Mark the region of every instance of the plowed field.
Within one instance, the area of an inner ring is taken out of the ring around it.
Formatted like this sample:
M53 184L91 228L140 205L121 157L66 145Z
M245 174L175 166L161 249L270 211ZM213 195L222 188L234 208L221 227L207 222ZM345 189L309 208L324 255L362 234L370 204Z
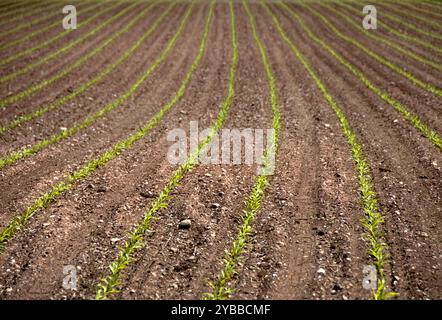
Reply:
M120 1L76 0L68 2L77 8L78 26L74 31L62 28L64 1L0 0L0 299L441 299L442 137L442 3L435 1L374 1L377 11L377 29L363 29L363 1L326 2L322 1L265 2L257 1ZM271 155L276 155L273 174L259 172L257 164L205 164L196 160L223 129L273 129L274 134L265 147L262 167L269 168ZM167 158L172 143L167 134L176 128L187 131L194 120L201 129L210 128L210 134L178 165ZM66 265L74 267L75 291L66 287Z

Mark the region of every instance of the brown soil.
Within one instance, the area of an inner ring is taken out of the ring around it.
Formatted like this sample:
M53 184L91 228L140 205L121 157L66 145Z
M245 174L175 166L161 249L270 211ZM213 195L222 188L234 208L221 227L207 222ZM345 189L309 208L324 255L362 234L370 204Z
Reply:
M371 263L360 220L362 215L356 172L351 153L336 116L306 71L279 36L266 12L259 5L251 4L259 33L267 49L269 61L276 76L281 115L281 136L275 171L253 225L254 234L232 281L235 289L232 299L370 299L370 292L362 288L363 266ZM46 209L40 210L0 253L0 299L92 299L98 282L108 273L108 268L129 231L142 219L144 211L163 188L177 167L167 161L166 155L171 144L166 138L168 130L179 128L189 131L189 121L199 121L200 129L208 128L212 123L226 94L232 52L228 4L221 2L216 5L205 54L184 96L151 132L128 150L62 195ZM440 299L442 290L440 274L442 191L442 153L422 136L391 107L369 90L342 65L307 37L299 25L277 6L271 5L286 31L300 49L340 105L363 146L385 221L383 227L389 255L385 271L388 289L398 292L400 299ZM169 206L159 212L136 258L123 273L121 291L115 299L199 299L209 290L208 281L214 281L222 268L225 251L229 249L241 223L241 213L256 176L256 165L199 165L187 174L173 194ZM131 98L102 119L75 135L0 171L0 225L1 229L55 183L133 132L149 119L174 95L197 53L208 10L208 3L195 5L185 30L168 57ZM179 2L157 29L128 60L97 84L62 107L0 136L0 155L32 144L79 122L125 92L161 52L178 27L187 5ZM272 117L267 80L244 8L236 2L239 61L235 84L235 97L224 128L272 128ZM442 135L441 99L416 86L336 36L301 6L290 5L305 19L307 26L356 66L372 81L406 106L437 132ZM73 90L115 61L142 35L168 4L159 4L126 34L74 72L28 98L0 111L0 123L6 123L18 115L29 112ZM33 83L46 79L78 59L131 20L147 4L141 4L94 37L45 66L9 82L0 89L0 98L19 91ZM325 15L341 30L372 50L435 86L442 87L442 80L436 71L362 36L337 17L316 5L311 6ZM49 47L0 69L0 76L20 68L64 45L56 41ZM62 288L65 265L75 265L78 275L78 290L72 291ZM72 40L87 32L117 12L119 8L64 38ZM4 57L55 35L53 30L21 46L0 54ZM409 49L440 62L441 57L412 44ZM187 231L176 227L182 219L191 219L192 225ZM7 12L7 6L0 6L0 13ZM25 30L5 40L26 34Z
M380 25L376 31L376 34L383 36L393 42L398 43L405 48L407 48L419 55L427 59L440 63L442 62L442 55L438 53L420 46L413 42L409 42L402 39L391 34L383 27ZM345 7L337 5L333 5L331 6L358 22L360 21L360 16L349 10ZM404 28L397 23L393 21L385 20L380 20L389 26L401 32L405 32ZM329 12L328 16L334 16L334 14L325 9L321 9L322 12ZM434 40L429 40L421 36L417 37L428 42L436 41ZM407 33L411 34L407 29ZM437 45L437 41L433 44ZM344 31L349 31L349 28L346 30ZM383 46L381 43L379 46Z

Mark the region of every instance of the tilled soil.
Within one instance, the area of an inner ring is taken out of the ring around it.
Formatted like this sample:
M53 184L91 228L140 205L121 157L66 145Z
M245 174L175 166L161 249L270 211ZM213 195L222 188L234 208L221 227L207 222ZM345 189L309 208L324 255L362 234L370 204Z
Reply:
M442 57L441 53L436 51L427 49L413 42L407 41L394 35L389 33L387 29L380 25L376 32L377 35L381 35L393 42L398 43L405 48L407 48L425 58L439 63L442 61ZM410 36L416 36L413 32L405 28L396 22L387 19L383 19L382 22L390 27L394 28L398 31L408 34ZM348 8L341 5L336 5L331 4L331 6L338 10L342 13L351 17L356 21L359 21L359 16L355 16L354 11L348 9ZM440 41L420 35L417 36L417 37L430 43L434 42L434 45L441 45ZM359 10L359 7L352 6L354 9ZM321 12L327 12L328 10L321 9ZM335 14L332 13L328 16L332 16Z
M372 264L361 220L363 216L356 170L351 152L336 115L308 73L279 35L266 11L259 4L251 3L250 8L256 20L258 34L265 45L270 65L275 75L281 116L281 132L275 170L253 224L253 235L230 283L234 289L231 299L371 299L372 293L362 287L364 266ZM171 144L166 135L173 129L182 129L189 133L190 121L198 121L200 131L211 126L227 93L232 54L229 4L221 2L215 4L204 56L183 96L153 130L130 148L61 195L45 209L38 211L0 253L0 299L93 299L100 279L107 275L121 245L177 169L166 157ZM442 290L440 273L441 264L442 162L441 150L432 144L396 111L363 84L332 56L309 38L296 21L278 5L270 5L287 34L301 51L340 106L361 143L370 168L381 211L385 218L382 226L389 255L385 267L387 289L399 293L398 299L440 299ZM209 283L216 280L223 266L223 260L242 224L241 215L257 175L257 165L200 164L187 173L172 194L168 206L159 211L134 259L122 273L120 292L112 297L119 299L199 299L211 290ZM174 96L197 54L210 3L196 3L182 34L166 59L127 101L93 124L74 135L0 170L0 226L2 230L52 186L138 129ZM127 60L99 82L61 107L0 135L0 157L33 144L76 124L123 94L159 56L177 29L188 5L179 1L158 27ZM272 129L272 114L268 81L244 6L240 3L234 3L239 58L235 81L235 96L223 128L232 129ZM402 103L438 134L442 133L442 98L420 88L336 35L301 5L290 4L311 30L359 69L377 86ZM6 124L14 119L71 92L114 62L140 38L170 3L159 3L128 31L79 68L32 95L0 110L0 124ZM51 77L79 59L134 18L149 3L142 2L86 41L42 66L2 85L0 92L1 99ZM343 33L424 81L441 89L442 79L439 72L368 38L317 4L310 6L325 16ZM91 30L126 7L123 3L104 15L47 47L0 68L0 77L40 59ZM0 52L3 58L54 36L64 30L52 30L16 47ZM71 265L77 269L78 286L75 291L63 288L63 267ZM413 52L438 63L442 61L440 55L401 40ZM0 40L6 43L25 35L29 29L24 29ZM177 225L184 219L190 219L191 227L182 231ZM412 22L426 30L438 31L417 20ZM0 15L15 9L0 5ZM92 4L79 3L80 12ZM379 29L379 36L395 38ZM0 24L0 33L12 26ZM54 19L34 26L45 27ZM349 10L334 6L351 16Z

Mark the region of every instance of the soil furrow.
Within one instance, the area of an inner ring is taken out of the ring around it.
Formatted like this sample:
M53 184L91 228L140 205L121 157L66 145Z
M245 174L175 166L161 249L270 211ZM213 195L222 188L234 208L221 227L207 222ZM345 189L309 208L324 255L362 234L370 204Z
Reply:
M404 21L410 21L410 23L421 26L425 29L429 30L436 34L440 34L440 24L438 27L438 22L431 19L431 17L427 15L427 17L423 17L419 14L410 10L405 10L405 8L401 8L401 4L376 3L374 3L382 8L380 9L387 11L387 13L393 15L391 16L397 17Z
M72 297L93 297L99 277L99 268L105 269L108 262L103 261L104 257L113 258L115 242L109 241L116 232L124 233L123 226L130 227L131 223L138 220L136 208L142 208L148 200L139 195L140 191L151 191L151 185L145 182L158 180L169 165L165 157L168 144L165 138L165 130L170 126L161 123L158 129L127 153L109 164L108 168L97 173L63 196L58 203L48 209L48 212L36 217L32 222L38 229L42 226L41 221L53 218L51 213L54 209L58 218L51 225L51 234L54 241L47 256L43 253L46 258L51 260L54 264L47 264L42 261L41 246L28 241L28 236L19 235L16 244L26 240L29 250L28 255L22 256L25 274L19 277L35 276L41 267L54 266L48 271L53 281L49 282L42 278L41 280L46 289L31 290L30 296L39 297L61 297L68 294ZM140 110L149 115L169 98L168 92L175 90L192 58L196 54L195 50L198 39L191 40L182 38L167 63L162 66L145 86L147 91L140 94L130 107L140 109L137 114L132 113L133 117L137 116L141 118ZM62 289L57 279L64 276L56 267L68 263L75 263L82 267L80 294L69 293ZM186 27L185 34L189 35L200 31L205 12L202 6L195 9L190 19L192 23ZM183 109L187 110L193 104L183 100L167 119L179 122L179 117L184 116ZM34 233L32 224L27 231L35 235L35 242L46 241L45 230ZM200 78L192 84L192 96L200 91L204 78ZM83 239L76 249L59 250L64 247L71 248L72 239ZM15 283L18 278L11 276L7 283ZM132 207L129 197L137 203ZM24 281L21 285L26 286L32 283ZM127 178L126 183L121 181L122 176ZM100 210L99 215L91 212L96 210ZM194 116L198 116L201 112L195 111ZM104 186L106 191L98 191ZM136 123L132 118L132 122L135 127ZM62 231L70 229L69 233ZM15 245L11 243L10 249Z
M140 255L139 263L130 268L128 286L121 297L126 298L132 296L140 298L162 299L201 299L204 292L208 292L207 280L214 275L220 268L224 252L229 246L240 223L240 214L243 207L243 200L252 186L252 179L256 172L257 166L199 165L183 179L181 186L177 188L170 206L158 217L158 221L152 227L154 233L147 242L144 250ZM237 30L243 30L238 36L239 58L236 85L236 93L229 117L224 127L233 129L256 128L268 129L270 121L270 109L267 103L265 86L266 80L262 70L255 70L255 66L259 60L259 54L253 44L249 42L250 32L246 19L237 19ZM230 54L219 52L222 43L228 42L229 36L227 30L222 33L218 32L214 54L223 57L227 61ZM178 230L177 225L183 219L189 219L193 222L190 230ZM235 15L241 17L245 14L241 4L235 4ZM228 21L228 8L224 8L220 15L222 21ZM218 25L217 29L222 29L222 25ZM255 113L249 106L254 107ZM253 83L248 79L254 79Z
M274 185L269 187L268 195L256 224L256 235L254 245L245 262L239 281L238 293L233 298L246 299L275 299L353 298L361 295L361 289L353 285L355 281L359 283L359 267L358 262L365 253L358 234L362 232L359 226L359 220L348 213L357 210L358 199L353 164L347 144L342 134L336 116L325 102L312 81L303 82L299 79L310 78L290 51L285 48L265 11L257 7L256 11L262 30L263 38L273 50L269 53L274 65L274 69L279 78L282 105L282 142ZM327 270L325 275L320 275L315 272L320 268ZM336 284L340 286L339 292L331 293ZM300 78L292 78L295 73ZM354 260L345 260L351 256Z
M77 23L77 29L67 31L67 30L56 28L53 33L47 30L41 33L39 29L34 29L32 33L27 32L23 32L17 35L17 39L8 42L0 48L0 55L4 58L0 65L3 69L5 65L9 64L10 59L15 59L13 61L20 59L21 55L17 55L17 59L13 57L19 53L25 56L31 53L26 52L22 53L16 51L28 49L41 44L41 42L47 41L49 36L57 35L58 36L65 34L66 37L71 36L80 36L85 28L89 25L101 22L95 17L102 17L102 14L107 13L106 9L114 9L119 7L123 7L123 2L112 2L104 5L99 3L93 3L82 10L77 11L78 16ZM100 10L92 13L94 14L88 14L88 10L91 8L100 8ZM65 40L61 47L70 41L66 41ZM35 60L40 56L35 56L34 59ZM27 35L31 38L26 39ZM98 4L98 7L93 6ZM28 41L20 40L24 39Z
M442 72L442 64L437 62L433 59L429 57L428 53L424 53L420 52L411 46L410 48L404 48L403 43L398 43L397 39L393 39L387 35L383 34L379 32L374 32L366 31L360 23L360 21L354 19L354 16L360 17L359 12L354 13L349 13L342 10L338 10L331 6L327 6L323 4L318 5L328 12L332 12L337 18L338 16L340 20L344 19L345 21L344 25L347 29L350 23L352 29L358 30L360 34L364 34L375 42L391 48L396 51L398 55L404 55L409 57L438 71ZM384 29L384 24L379 28Z
M163 77L158 69L154 74L154 78L149 79L136 95L131 98L121 107L114 110L108 114L106 118L79 132L69 139L62 141L56 145L46 148L36 155L13 166L2 170L2 183L10 184L10 177L14 177L15 192L3 195L1 200L5 203L4 209L5 215L2 219L3 225L13 212L19 211L33 199L50 185L63 178L63 172L72 172L81 163L96 156L103 150L110 147L114 143L125 136L142 123L154 113L155 107L150 105L140 107L133 102L138 101L140 95L150 92L155 88L153 80ZM164 44L160 42L155 42L150 46L145 43L137 59L147 59L147 63L137 60L146 68L153 63L156 56L163 48ZM176 30L178 22L169 23L166 30L162 31L170 36ZM129 64L125 71L130 70L130 74L137 75L141 71L136 63L133 65ZM127 77L125 87L133 83L133 77ZM113 78L112 83L124 84L117 78ZM32 189L23 190L23 185L32 185ZM102 108L102 102L95 103L95 108ZM111 95L105 99L115 100L115 96ZM107 90L107 86L103 85L99 91ZM113 134L109 135L112 130Z
M141 72L145 63L153 56L149 53L155 48L155 44L167 38L167 30L172 30L167 23L172 19L178 18L184 8L180 8L162 20L160 24L136 52L106 77L98 83L69 101L61 108L34 120L13 131L3 134L2 139L6 142L0 149L2 153L6 154L23 146L35 143L51 135L59 132L62 127L68 128L84 119L86 115L94 113L120 95ZM71 75L67 80L72 82L63 92L63 96L68 95L105 68L112 64L142 36L153 24L168 6L164 5L153 9L137 24L131 32L123 35L118 40L124 39L124 42L118 41L113 42L108 49L95 57L83 67ZM29 103L29 107L34 107L34 111L47 103L45 98L39 104ZM10 117L4 117L6 124L17 116L11 113ZM94 66L104 65L101 69L95 69ZM80 75L88 77L84 80ZM101 92L108 92L106 95Z
M24 3L20 3L20 1L10 1L12 2L1 3L0 6L1 11L2 9L2 13L0 16L0 17L16 12L14 11L19 9L19 7ZM38 3L36 2L31 1L27 3L29 6L33 4L34 4Z
M422 37L427 41L435 45L440 46L442 39L437 39L441 36L433 30L429 30L422 26L422 23L415 21L411 21L408 19L402 19L395 15L387 12L384 16L384 20L383 21L387 20L386 24L397 29L399 29L409 34L422 38ZM357 4L351 1L350 5L358 10L362 10L362 5Z
M406 9L410 11L416 11L419 13L419 17L422 18L428 18L436 20L442 18L442 12L438 12L434 9L430 9L427 7L422 3L416 3L412 4L408 3L404 4L400 3L398 9L402 8Z
M79 28L66 32L61 26L63 2L50 0L44 4L34 0L0 0L0 273L0 300L23 299L260 299L344 300L351 299L441 299L442 135L442 35L437 24L442 8L434 2L398 1L377 2L377 30L363 30L362 0L326 3L295 1L276 3L269 1L199 1L193 2L105 0L75 0ZM200 152L212 141L215 147L210 154L215 163L194 163L195 151ZM265 169L269 167L268 156L277 151L272 175L266 177L258 158L264 156ZM240 161L226 163L226 141L233 152L240 148ZM176 148L183 137L187 148L178 164ZM197 147L192 139L206 128L210 139L201 136ZM379 288L367 288L367 277ZM262 131L262 146L255 140ZM243 136L235 144L235 133ZM268 136L272 127L278 135Z
M1 19L2 17L2 21L9 23L23 18L27 18L25 10L26 11L32 10L37 13L42 11L45 9L45 5L41 5L40 1L35 3L21 8L20 7L9 12L2 13L0 16ZM6 26L2 26L3 29Z
M49 87L61 79L52 80L52 78L59 76L63 70L67 70L72 65L101 43L125 26L131 19L135 17L144 6L139 4L134 4L130 5L122 5L125 7L112 15L113 9L103 15L108 18L102 22L91 31L97 30L108 23L106 31L95 34L86 33L90 41L70 42L51 52L46 56L26 65L22 68L14 65L12 72L6 71L2 72L2 76L7 77L8 81L4 80L2 82L6 84L2 86L1 94L2 98L1 103L3 107L7 106L12 107L18 102L33 94L37 93L42 90L40 88L34 89L37 86ZM115 19L119 13L123 15L116 21L110 19ZM139 6L138 10L132 6Z
M394 41L399 41L405 46L410 48L421 55L424 55L433 60L440 63L442 60L442 49L439 45L434 45L429 41L419 36L417 37L402 28L403 27L392 25L389 21L386 25L385 20L381 19L382 20L378 20L380 26L377 28L377 32L384 34L390 39ZM357 16L360 22L362 18L362 13L357 9L347 3L339 3L338 9L348 15Z
M68 34L76 30L64 30L60 32L60 22L63 19L59 18L43 28L33 28L32 30L24 32L16 36L16 39L9 41L0 47L0 54L3 58L0 66L3 66L17 60L21 57L31 53L33 50L37 50L40 48L44 48L49 39L55 38L55 40ZM93 3L77 7L77 16L81 19L80 22L87 22L89 18L93 17L97 12L106 8L110 4ZM77 29L84 26L80 24L77 24Z
M34 12L28 17L22 17L19 21L3 27L0 26L0 36L2 40L0 44L1 49L10 42L15 40L36 30L45 28L56 23L60 26L64 16L62 12L63 4L61 3L56 3L45 8L44 12ZM79 3L78 1L71 2L71 4L77 7L79 14L84 9L92 5L92 2Z
M308 14L300 8L296 9L306 22L307 26L328 43L332 44L332 47L365 74L367 78L394 97L416 114L436 132L442 132L442 124L440 117L442 111L440 108L440 98L436 97L420 88L416 87L408 80L390 70L362 52L355 50L354 46L338 38L333 34L331 34L325 26L313 21L310 14ZM409 61L410 66L417 63ZM383 49L388 52L387 48Z
M392 289L400 292L402 298L414 298L437 297L437 289L432 289L437 278L437 271L440 267L438 257L433 254L438 251L440 235L434 229L440 213L440 197L436 196L441 193L441 172L439 167L441 159L440 153L404 124L402 120L395 121L397 117L389 106L380 107L377 98L367 92L366 88L345 76L346 70L316 46L312 44L304 48L315 65L320 66L319 71L322 78L345 107L346 114L360 136L372 168L376 187L386 219L386 240L390 247L391 261L389 269ZM425 259L419 259L411 255L415 250L419 250ZM307 42L297 31L296 36ZM352 86L352 90L342 90ZM293 31L293 23L289 23ZM384 138L388 136L388 143ZM329 74L335 75L332 79Z

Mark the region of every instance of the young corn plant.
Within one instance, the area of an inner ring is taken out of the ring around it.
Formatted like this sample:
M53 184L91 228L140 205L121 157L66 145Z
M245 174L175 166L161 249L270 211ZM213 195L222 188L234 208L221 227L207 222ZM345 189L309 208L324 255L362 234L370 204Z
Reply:
M158 27L161 22L170 14L171 10L174 6L173 2L155 21L150 27L132 46L132 47L125 51L119 59L99 72L95 77L82 84L67 95L61 97L47 104L40 106L38 109L26 114L20 115L10 122L0 126L0 134L14 129L21 125L45 114L62 106L90 88L91 87L102 80L130 58L130 57L143 43ZM155 6L155 2L140 13L140 18L143 13L147 12ZM124 30L128 31L127 26Z
M442 53L442 48L432 44L430 41L426 41L420 37L416 37L410 34L399 31L385 23L382 20L377 22L382 28L386 30L390 33L408 42L414 43L431 50L435 52ZM351 11L359 16L362 16L362 12L348 4L344 2L340 2L339 5L344 7Z
M179 185L185 174L191 170L195 165L199 156L204 149L211 141L215 133L219 131L226 119L234 98L234 83L236 72L236 67L238 60L238 53L236 41L236 34L234 26L234 16L232 16L233 25L232 34L232 45L233 49L232 64L230 69L228 91L226 99L222 103L218 116L210 131L209 135L198 144L197 148L189 157L184 164L179 167L158 196L146 211L142 220L129 234L124 246L119 248L117 258L110 264L110 274L101 280L97 287L95 300L104 300L119 292L118 288L121 284L121 273L129 264L133 262L135 253L143 247L144 234L150 229L151 223L157 213L168 206L171 196L172 191ZM171 100L176 101L182 97L190 82L192 76L198 67L204 55L213 14L214 3L212 0L209 10L205 26L198 53L183 81L177 93Z
M382 299L389 298L396 295L396 293L386 291L385 282L384 268L386 256L385 252L388 248L386 244L381 230L384 219L379 210L377 196L372 182L371 171L364 154L362 145L350 125L341 106L336 101L311 65L299 49L285 32L276 16L265 3L261 3L270 17L272 18L273 23L281 37L287 44L297 59L304 67L314 81L316 85L323 95L329 105L335 113L341 126L343 133L347 140L356 167L357 177L361 198L361 204L364 214L361 222L365 229L365 237L369 243L368 252L374 262L377 272L377 286L376 290L373 294L373 299ZM279 3L279 5L290 13L302 26L309 36L313 34L303 23L299 16L284 3Z
M8 241L16 235L19 231L25 227L28 222L38 211L47 207L66 191L70 189L77 183L83 180L92 174L99 168L106 166L108 162L116 158L122 153L133 146L138 141L148 134L154 128L159 124L167 112L180 100L184 93L190 78L188 74L183 82L185 85L180 87L176 95L149 120L140 128L126 138L118 142L109 150L87 163L82 167L54 186L47 192L34 201L34 203L18 216L14 217L10 223L0 232L0 253L4 249ZM156 68L167 56L167 52L170 51L174 44L182 33L190 15L193 4L188 9L181 21L180 25L177 31L169 42L168 45L155 61L126 93L122 98L126 99L132 95L137 89L149 76L153 70L152 68ZM194 65L192 70L198 67ZM119 102L121 98L115 101Z
M364 73L339 54L329 45L313 33L311 29L307 27L303 19L284 3L279 3L299 24L311 39L328 52L338 61L343 65L355 76L370 90L394 108L399 113L415 128L419 131L440 151L442 151L442 138L416 115L413 114L408 108L392 97L389 94L378 87L367 78Z
M104 28L123 16L135 7L138 6L138 2L134 2L113 16L109 18L92 30L78 38L70 42L61 48L24 67L7 74L0 76L0 84L14 79L33 70L38 67L50 61L61 54L72 49L77 45L83 42L89 38L99 33ZM67 71L63 70L49 79L44 80L37 83L20 92L2 99L0 99L0 107L4 107L12 103L16 102L45 87L59 78L61 73L63 77ZM101 11L101 15L105 12L109 12L113 6L109 6L111 7ZM73 66L69 65L65 70L71 70ZM78 60L83 62L83 59Z
M310 6L303 3L299 3L304 7L321 20L336 36L345 41L353 45L362 51L369 56L373 58L380 63L400 75L407 79L415 85L420 87L425 90L437 96L442 97L442 89L430 83L424 81L418 78L412 73L386 59L380 55L373 51L369 49L365 46L353 38L343 33L339 30L325 17L315 10L310 7Z
M241 224L238 234L229 250L223 260L223 267L215 282L209 281L208 284L212 291L208 293L203 294L203 299L208 300L224 300L229 298L234 292L234 287L231 281L234 275L238 273L237 267L248 245L253 234L252 224L264 198L265 189L269 184L268 175L261 174L257 176L253 187L245 205L241 218ZM263 159L264 172L267 172L271 164L270 160L276 153L278 148L280 127L280 116L278 96L277 91L276 80L269 62L266 49L258 33L254 16L251 12L247 2L243 1L243 5L246 11L255 43L259 50L261 59L266 75L268 81L273 118L272 125L275 133L272 138L272 143L265 152Z
M334 13L346 21L355 29L359 31L368 37L379 43L382 43L398 51L402 54L407 56L419 62L430 66L436 70L442 72L442 65L436 62L432 61L405 48L400 44L398 44L390 39L379 36L374 33L368 32L356 21L346 14L336 9L332 5L328 4L319 3L320 6L326 8Z
M82 130L90 126L97 121L113 110L119 107L132 96L139 88L167 58L172 49L173 49L187 22L190 14L190 6L185 14L178 29L161 53L156 58L152 64L148 67L140 78L120 96L116 99L89 116L81 122L61 132L43 140L42 140L27 148L12 152L0 159L0 170L7 166L11 165L20 160L33 155L39 152L49 146L57 143L72 136ZM167 14L168 10L167 11L163 14Z

